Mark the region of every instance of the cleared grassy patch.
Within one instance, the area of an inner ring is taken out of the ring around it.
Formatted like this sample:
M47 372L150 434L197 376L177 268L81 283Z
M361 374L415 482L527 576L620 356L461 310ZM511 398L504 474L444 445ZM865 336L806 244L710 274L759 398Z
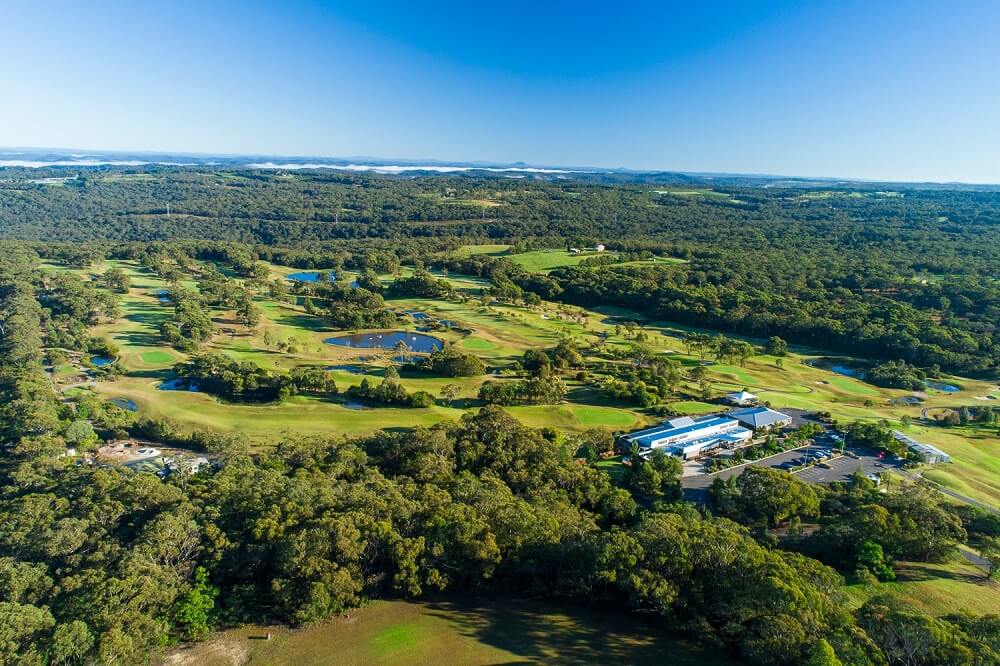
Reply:
M980 569L966 562L957 561L941 564L901 562L896 565L897 580L889 583L880 583L870 588L855 584L844 588L858 607L870 597L882 594L894 596L932 615L942 615L967 610L980 614L997 613L1000 608L1000 582L986 579Z
M539 250L509 255L510 259L525 269L532 272L545 272L561 267L577 265L585 259L600 255L595 252L588 252L572 253L565 250L556 250Z
M347 615L294 631L281 627L248 626L218 634L194 648L172 652L162 663L178 666L232 664L234 655L243 662L267 664L336 664L346 666L412 664L575 664L580 663L671 664L677 666L714 666L734 663L723 655L668 636L659 628L622 613L566 607L545 601L465 600L433 602L379 601ZM262 640L270 632L272 640Z

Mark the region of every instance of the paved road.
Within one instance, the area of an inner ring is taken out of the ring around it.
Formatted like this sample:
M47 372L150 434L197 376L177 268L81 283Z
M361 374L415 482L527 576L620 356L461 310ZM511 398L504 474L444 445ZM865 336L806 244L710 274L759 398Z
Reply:
M975 553L960 546L959 549L962 556L970 563L986 572L990 572L990 566L989 562Z
M915 481L920 480L927 483L940 492L961 502L972 505L994 514L1000 515L1000 509L980 501L958 493L924 477L919 474L913 474L906 471L900 470L901 473L908 478Z

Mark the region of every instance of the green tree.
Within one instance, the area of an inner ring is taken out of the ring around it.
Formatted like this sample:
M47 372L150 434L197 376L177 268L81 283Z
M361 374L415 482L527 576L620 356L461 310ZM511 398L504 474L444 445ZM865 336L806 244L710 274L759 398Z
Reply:
M202 567L196 567L194 575L194 583L190 589L178 599L173 613L174 623L184 638L191 640L199 640L207 634L211 627L211 617L215 607L215 599L219 593L219 589L208 581L208 572Z
M772 336L767 341L764 348L764 353L770 355L778 357L783 357L787 355L788 351L788 345L786 341L777 336Z
M440 390L440 395L447 405L453 403L461 392L461 388L458 384L450 383L444 385Z
M82 419L76 419L67 426L64 436L67 443L76 447L85 448L91 447L96 443L98 438L93 427L89 421Z
M890 581L896 579L891 564L885 556L881 545L871 540L866 540L859 545L857 555L857 563L870 571L881 581Z
M804 661L802 662L803 666L842 666L842 662L837 656L833 648L827 640L823 639L819 639L808 652Z
M983 536L979 538L978 549L979 554L987 563L987 578L993 578L1000 569L1000 536Z
M87 624L79 619L63 624L59 624L56 628L52 638L52 646L50 656L50 662L54 665L65 665L83 663L86 656L94 646L95 639Z

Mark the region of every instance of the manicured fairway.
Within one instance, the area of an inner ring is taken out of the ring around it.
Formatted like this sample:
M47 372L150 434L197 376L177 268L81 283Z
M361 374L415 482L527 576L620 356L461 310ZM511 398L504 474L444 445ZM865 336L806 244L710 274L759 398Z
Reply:
M588 427L602 426L614 429L626 429L645 424L646 420L643 416L629 410L608 407L584 405L563 404L556 405L518 406L505 408L525 425L540 427L547 425L572 430L578 430Z
M415 664L451 666L499 664L669 664L675 666L715 666L734 663L723 655L673 638L643 620L617 612L603 612L554 604L543 600L522 601L490 599L430 602L379 601L347 615L294 631L281 627L246 627L217 634L201 645L171 652L161 663L176 666L225 666L246 663L305 666L326 664L346 666ZM263 640L270 632L272 640Z

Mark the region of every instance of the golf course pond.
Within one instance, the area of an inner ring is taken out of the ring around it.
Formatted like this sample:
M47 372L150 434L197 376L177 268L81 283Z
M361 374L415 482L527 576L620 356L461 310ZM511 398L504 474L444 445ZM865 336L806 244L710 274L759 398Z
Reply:
M162 391L178 391L199 392L198 386L193 382L185 378L174 378L162 382L157 388Z
M321 271L304 271L302 272L292 273L286 276L288 280L296 282L314 283L319 281L321 275L326 275L328 280L332 282L337 278L332 271L319 272Z
M128 398L120 397L118 398L114 398L110 400L111 403L121 408L131 412L136 412L138 409L138 404L133 400Z
M961 388L957 386L941 382L926 380L925 384L927 388L949 393L959 392Z
M97 367L103 367L108 366L114 363L115 359L107 357L97 356L90 356L90 363Z
M326 344L352 348L367 349L394 349L397 344L401 342L406 345L408 350L415 353L430 353L443 349L443 341L435 337L420 333L403 331L384 331L331 337L324 340Z
M326 370L331 371L339 371L361 375L365 374L365 368L361 366L353 364L342 364L340 365L331 365L326 367Z

